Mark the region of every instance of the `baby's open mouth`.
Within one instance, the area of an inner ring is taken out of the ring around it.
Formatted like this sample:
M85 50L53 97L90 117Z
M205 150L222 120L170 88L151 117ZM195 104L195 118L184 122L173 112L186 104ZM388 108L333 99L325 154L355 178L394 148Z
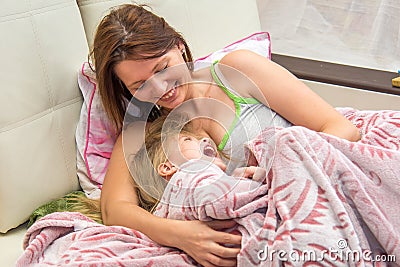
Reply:
M207 145L203 147L203 151L202 151L205 156L211 157L215 157L217 156L217 152L216 151L212 145Z

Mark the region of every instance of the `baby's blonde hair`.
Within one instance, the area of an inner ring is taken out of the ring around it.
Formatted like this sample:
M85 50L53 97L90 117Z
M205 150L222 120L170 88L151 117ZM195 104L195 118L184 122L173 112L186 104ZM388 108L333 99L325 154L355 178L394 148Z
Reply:
M145 142L138 152L133 156L130 167L136 186L137 193L139 200L139 206L151 212L153 212L161 197L166 187L167 181L160 176L156 168L162 163L169 161L164 150L169 140L181 133L193 135L192 124L188 123L187 116L181 114L162 116L158 118L150 124L146 130L145 138Z

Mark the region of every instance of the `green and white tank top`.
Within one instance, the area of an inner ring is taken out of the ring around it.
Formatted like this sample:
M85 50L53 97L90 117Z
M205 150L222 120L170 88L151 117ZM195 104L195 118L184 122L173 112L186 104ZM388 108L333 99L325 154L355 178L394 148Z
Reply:
M217 60L211 67L211 73L215 82L233 101L235 106L235 118L221 142L218 146L218 149L228 155L230 158L227 162L227 174L231 173L236 168L245 166L247 163L245 156L244 144L257 136L261 131L267 127L275 126L282 127L290 127L292 124L272 110L254 98L246 98L239 96L239 94L233 90L229 83L219 69Z

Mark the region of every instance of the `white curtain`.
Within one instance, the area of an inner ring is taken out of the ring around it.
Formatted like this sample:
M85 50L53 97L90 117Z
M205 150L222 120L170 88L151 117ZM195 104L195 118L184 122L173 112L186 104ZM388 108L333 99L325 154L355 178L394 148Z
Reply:
M262 29L270 33L272 41L272 51L276 53L296 56L331 62L397 72L400 67L400 0L274 0L257 0L259 9Z

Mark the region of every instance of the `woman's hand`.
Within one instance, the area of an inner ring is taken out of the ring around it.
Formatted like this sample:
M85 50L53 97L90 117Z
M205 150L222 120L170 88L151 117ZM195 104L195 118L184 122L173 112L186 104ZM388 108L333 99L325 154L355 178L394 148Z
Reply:
M227 220L225 221L213 221L209 222L193 221L175 221L178 224L175 228L176 232L170 236L172 238L170 245L179 248L184 251L200 264L205 267L218 266L237 266L237 256L240 251L241 237L240 235L231 234L219 231L220 230L231 228L237 224L233 221Z

